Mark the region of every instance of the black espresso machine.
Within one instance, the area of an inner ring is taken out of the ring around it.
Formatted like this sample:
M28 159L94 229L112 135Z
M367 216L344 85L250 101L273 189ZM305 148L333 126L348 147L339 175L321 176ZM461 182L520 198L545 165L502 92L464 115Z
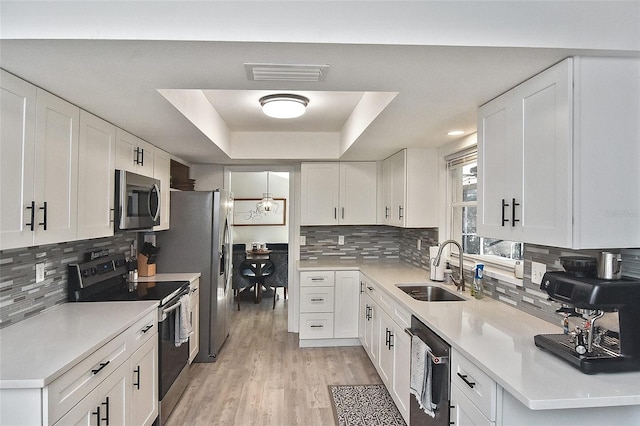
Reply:
M564 334L555 334L535 335L534 340L536 345L564 359L587 374L598 373L640 371L640 280L625 278L614 280L580 276L567 272L549 272L544 274L540 288L548 293L551 299L563 304L556 312L564 314ZM618 312L619 332L607 330L595 324L607 312ZM573 330L569 329L569 317L578 317L582 322Z

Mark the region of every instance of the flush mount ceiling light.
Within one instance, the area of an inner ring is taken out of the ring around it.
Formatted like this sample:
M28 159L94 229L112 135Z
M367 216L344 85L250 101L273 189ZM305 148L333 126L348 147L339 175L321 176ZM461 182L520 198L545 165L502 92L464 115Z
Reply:
M259 101L262 107L263 113L268 116L274 118L286 119L299 117L305 113L306 107L309 103L309 99L303 96L291 94L275 94L262 97Z
M447 135L452 136L458 136L464 134L464 131L460 130L455 130L447 133Z

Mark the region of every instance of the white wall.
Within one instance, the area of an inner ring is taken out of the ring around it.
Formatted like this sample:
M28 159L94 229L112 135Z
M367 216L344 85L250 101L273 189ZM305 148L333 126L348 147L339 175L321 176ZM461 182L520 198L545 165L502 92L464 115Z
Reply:
M291 209L289 205L289 172L269 172L269 190L274 198L285 198L286 204L285 226L233 226L233 239L234 243L244 243L248 246L253 242L280 243L287 243L289 240L289 228L290 220L288 216ZM262 198L263 194L266 190L267 172L231 172L230 177L229 187L233 194L235 199L246 198Z
M224 187L224 170L223 166L219 166L208 164L196 164L190 166L190 178L195 179L195 191L209 191Z

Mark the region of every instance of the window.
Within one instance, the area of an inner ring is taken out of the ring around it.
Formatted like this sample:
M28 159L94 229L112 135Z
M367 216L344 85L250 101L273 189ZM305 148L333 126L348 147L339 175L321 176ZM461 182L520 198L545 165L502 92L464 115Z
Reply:
M477 216L477 154L475 148L471 151L465 151L453 155L446 158L450 207L450 221L449 228L451 238L461 243L465 255L476 256L481 256L483 261L498 263L510 263L522 259L523 249L523 243L481 237L476 234Z

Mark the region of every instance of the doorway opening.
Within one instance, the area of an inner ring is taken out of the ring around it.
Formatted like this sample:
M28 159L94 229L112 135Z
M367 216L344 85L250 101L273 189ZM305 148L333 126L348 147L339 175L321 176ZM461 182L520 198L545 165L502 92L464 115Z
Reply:
M246 309L258 301L261 308L267 307L287 312L292 306L284 295L290 296L288 289L292 274L292 251L289 243L291 239L291 179L292 173L288 170L266 166L254 167L245 167L239 168L228 167L225 173L225 185L232 192L234 199L234 208L232 233L234 246L233 257L233 276L234 292L237 293L236 308ZM255 272L268 271L262 281L256 279Z

